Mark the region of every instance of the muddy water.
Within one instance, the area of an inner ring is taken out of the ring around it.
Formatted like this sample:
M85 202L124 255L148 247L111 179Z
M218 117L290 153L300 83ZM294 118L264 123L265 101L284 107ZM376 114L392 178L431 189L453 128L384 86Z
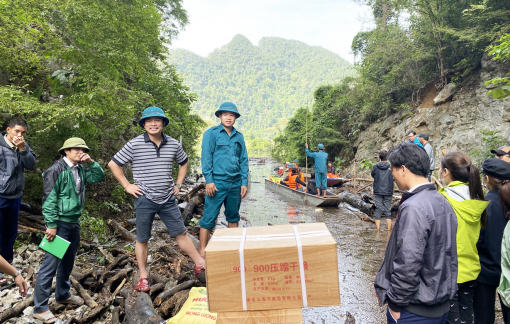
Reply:
M347 311L354 316L357 324L364 323L386 323L385 308L380 308L374 292L373 283L377 269L383 258L388 234L385 224L381 224L382 228L380 236L376 235L375 225L371 223L362 221L356 216L344 208L321 208L306 206L287 200L270 191L265 189L264 179L271 175L274 166L268 165L250 165L251 179L249 194L242 203L240 213L248 218L253 226L265 226L269 224L287 224L292 221L308 222L324 222L334 237L338 245L338 260L340 287L342 305L337 307L309 308L303 310L304 323L344 323Z

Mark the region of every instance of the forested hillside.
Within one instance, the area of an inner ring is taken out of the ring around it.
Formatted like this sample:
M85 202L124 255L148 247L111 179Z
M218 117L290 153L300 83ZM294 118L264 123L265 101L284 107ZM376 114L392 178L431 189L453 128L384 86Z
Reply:
M306 45L302 42L273 37L262 38L256 47L247 38L237 34L230 43L214 51L205 58L186 50L176 49L171 52L168 62L176 66L177 71L183 74L185 84L189 86L190 90L198 95L197 101L193 104L194 109L204 119L216 123L215 111L222 102L229 101L236 103L242 116L236 124L243 132L251 155L268 155L272 146L271 139L286 125L287 121L299 107L306 106L308 94L311 103L313 90L322 84L339 83L345 76L352 75L351 65L335 53L320 47Z
M355 155L354 144L360 132L379 119L395 112L404 110L409 115L420 105L427 86L441 90L451 82L455 92L468 85L470 75L479 69L482 57L486 51L497 60L510 60L510 0L478 0L456 1L424 0L409 1L403 0L359 0L372 7L375 29L368 31L359 32L352 42L352 49L357 57L355 68L357 76L347 78L336 84L319 86L314 93L314 104L309 116L309 142L313 145L323 143L332 158L336 158L338 163ZM303 122L305 111L300 109L289 122L283 134L275 138L274 157L282 161L303 155L305 128ZM499 78L488 82L489 95L499 99L510 94L510 79Z
M176 137L183 134L183 145L191 160L195 155L192 149L196 144L203 121L191 111L191 103L195 98L182 83L174 68L164 62L170 41L187 22L187 15L180 0L102 1L85 0L67 1L39 0L5 0L0 7L0 113L0 127L4 130L9 120L16 115L28 120L29 128L26 139L37 155L37 170L28 173L23 199L36 209L41 205L42 189L41 172L50 166L59 156L58 151L65 139L75 136L82 137L91 149L90 155L105 168L112 157L126 142L143 131L136 123L145 107L156 105L164 109L170 118L170 126L165 129L166 134ZM132 214L131 199L108 172L107 181L87 188L88 199L82 225L85 229L91 219L85 216L111 215L124 210Z

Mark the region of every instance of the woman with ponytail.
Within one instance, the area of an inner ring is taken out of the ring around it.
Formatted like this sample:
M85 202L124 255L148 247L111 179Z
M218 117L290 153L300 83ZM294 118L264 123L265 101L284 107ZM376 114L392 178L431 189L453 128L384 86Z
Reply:
M447 323L473 323L473 299L475 288L475 282L481 270L480 262L476 246L481 228L485 225L487 218L486 208L489 203L484 200L483 191L478 168L471 164L471 159L465 154L458 152L452 152L443 157L440 164L439 177L448 185L438 191L443 194L455 211L457 218L457 232L456 237L458 261L458 273L457 280L458 288L456 296L451 302Z
M489 211L493 210L498 213L500 218L510 219L510 165L505 161L493 158L485 161L483 166L484 170L484 178L490 191L488 195L493 193L493 197L490 202L494 201L494 206L489 206ZM500 299L502 311L505 324L510 323L510 234L510 226L507 222L503 235L501 247L501 274L498 288L497 289Z
M489 190L485 198L489 203L487 210L487 227L481 231L479 240L477 244L481 266L481 272L477 279L476 284L474 300L474 313L475 323L494 323L495 319L495 306L496 290L499 284L502 271L502 247L503 233L508 220L503 209L502 196L508 198L510 186L506 181L510 180L510 164L504 161L494 158L485 161L482 166L484 175L484 182ZM502 297L507 296L508 292L500 294L500 300L504 315L506 306ZM505 314L505 323L508 323L508 313ZM505 277L509 278L507 270ZM508 261L508 252L506 252Z

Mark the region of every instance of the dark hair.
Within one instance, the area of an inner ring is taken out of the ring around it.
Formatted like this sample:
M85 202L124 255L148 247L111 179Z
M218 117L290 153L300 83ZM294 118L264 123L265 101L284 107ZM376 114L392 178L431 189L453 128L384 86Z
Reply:
M416 135L416 132L412 130L411 130L409 131L408 131L406 135L408 135L412 133L414 135Z
M510 219L510 181L508 180L503 180L495 178L491 176L487 175L489 184L488 186L492 189L498 190L500 201L502 205L505 215L505 216L509 221Z
M404 165L413 174L427 178L429 173L430 161L426 152L422 147L413 143L403 143L390 150L389 154L388 159L392 167L399 168Z
M291 168L292 175L293 174L295 174L299 172L299 168Z
M463 153L459 152L451 152L441 158L441 169L448 169L453 179L461 182L468 183L470 198L478 200L484 200L484 195L482 185L480 179L480 173L478 168L472 164L470 157ZM485 227L487 219L487 212L484 210L482 214L481 221L482 227Z
M23 127L28 128L27 122L24 120L18 117L17 117L10 120L8 126L9 128L13 128L18 125Z
M389 152L385 150L381 150L379 153L379 157L381 161L386 161L387 159L388 153Z

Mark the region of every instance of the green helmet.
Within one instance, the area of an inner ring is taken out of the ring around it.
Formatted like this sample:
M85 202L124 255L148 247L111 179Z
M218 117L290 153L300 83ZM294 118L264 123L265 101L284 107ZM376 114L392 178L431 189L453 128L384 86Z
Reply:
M231 112L235 114L237 119L238 118L241 116L238 111L237 107L234 103L230 102L225 102L221 104L219 108L215 113L216 116L219 117L220 113L224 111Z
M76 148L84 148L86 152L86 153L90 151L89 147L88 147L83 139L77 137L73 137L66 140L63 145L59 151L60 155L65 155L64 149Z

